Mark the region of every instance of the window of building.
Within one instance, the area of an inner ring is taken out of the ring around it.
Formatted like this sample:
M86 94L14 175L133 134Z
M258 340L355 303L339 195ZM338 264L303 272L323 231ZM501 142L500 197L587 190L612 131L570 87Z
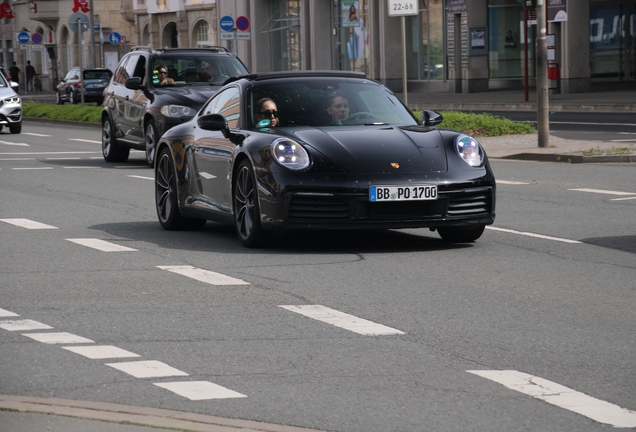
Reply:
M338 69L343 70L362 72L369 74L369 38L368 23L369 0L341 0L338 6L335 21L337 21L336 28L339 28L337 46L341 47L339 50Z
M210 34L210 28L209 23L205 20L201 20L195 25L194 34L196 38L195 42L195 46L207 46L215 44Z
M272 70L276 71L293 70L302 70L301 47L301 34L300 30L301 14L300 0L275 0L270 2L270 12L269 31L271 39L272 55Z
M523 77L525 72L524 19L524 7L516 0L489 0L488 19L488 30L489 66L490 78L516 78ZM534 64L534 43L528 43L528 59L529 65ZM530 41L535 40L532 36L535 32L537 26L529 26L528 31L530 37L525 39ZM529 67L528 71L530 76L534 76L533 68Z
M443 80L445 76L444 35L444 17L443 2L439 0L422 1L422 7L417 16L410 16L406 18L407 48L407 75L409 80Z

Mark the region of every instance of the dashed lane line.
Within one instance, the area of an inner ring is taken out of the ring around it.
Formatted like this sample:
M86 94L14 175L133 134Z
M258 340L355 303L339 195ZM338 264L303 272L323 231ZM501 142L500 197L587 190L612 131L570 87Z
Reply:
M57 227L38 222L29 219L23 218L3 218L5 219L0 219L0 221L14 225L20 227L28 229L58 229Z
M527 182L511 181L501 180L496 180L497 185L498 184L515 185L527 185L531 183Z
M579 244L583 242L567 239L554 237L538 234L528 232L516 231L514 230L495 227L490 226L486 226L486 229L520 235L537 238L573 244Z
M111 363L106 363L106 365L128 374L136 378L156 378L176 376L189 376L189 374L174 368L162 362L154 360Z
M89 346L75 346L61 347L64 349L91 359L103 359L122 358L141 357L140 355L111 345L93 345Z
M71 333L65 332L51 332L49 333L26 333L22 335L30 338L42 343L49 344L66 344L81 343L83 344L94 343L94 341L90 339L79 336Z
M39 137L52 137L52 135L41 134L28 132L22 132L22 135L34 136Z
M150 177L135 175L128 175L128 177L141 179L148 180L155 180L155 178L154 177Z
M6 320L0 321L0 328L4 329L8 331L23 331L36 330L53 329L54 327L32 320L28 319L21 320Z
M186 398L194 401L199 400L238 398L248 397L246 395L239 393L213 383L205 381L187 381L184 382L153 383L154 385L171 391Z
M576 188L574 189L570 189L568 190L575 191L593 193L603 194L616 195L623 196L630 195L628 196L635 195L636 195L636 193L624 192L619 191L603 190L598 189L580 188Z
M603 401L551 381L514 370L468 370L468 372L496 382L508 388L544 401L548 403L579 414L601 423L622 428L631 428L636 427L636 412L622 408L609 402Z
M98 239L92 238L78 238L74 239L65 239L71 242L105 252L115 252L134 251L138 250L124 246L118 245L113 243Z
M19 316L19 314L13 312L0 308L0 317L12 317Z
M102 142L100 141L95 140L81 139L72 138L68 140L70 141L83 142L87 143L96 144L102 144Z
M396 335L406 334L399 330L348 314L320 305L280 305L279 307L334 326L367 336Z
M9 142L0 140L0 144L5 145L11 146L30 147L30 145L26 143L21 143Z
M157 266L158 268L182 275L208 284L217 285L248 285L251 283L238 279L234 278L218 273L202 269L187 265L179 265L177 266Z

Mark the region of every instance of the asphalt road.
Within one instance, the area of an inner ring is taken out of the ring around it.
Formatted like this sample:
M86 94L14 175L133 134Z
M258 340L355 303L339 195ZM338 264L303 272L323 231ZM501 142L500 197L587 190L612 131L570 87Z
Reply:
M449 245L427 230L286 235L268 249L251 250L241 247L232 228L209 223L202 232L163 232L154 215L153 172L145 166L143 153L134 151L128 163L106 164L101 157L99 130L25 122L22 135L0 134L0 340L0 393L106 402L160 408L333 431L604 431L611 427L636 427L635 253L636 174L631 164L563 164L492 160L498 183L497 220L474 245Z

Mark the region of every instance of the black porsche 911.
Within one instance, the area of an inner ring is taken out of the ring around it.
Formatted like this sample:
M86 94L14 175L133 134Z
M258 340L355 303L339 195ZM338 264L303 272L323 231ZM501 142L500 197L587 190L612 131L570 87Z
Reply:
M481 236L486 226L494 222L496 188L495 179L484 150L476 139L459 132L435 128L443 116L432 111L422 111L422 121L418 120L389 89L359 73L321 71L252 74L230 79L202 108L193 119L166 132L158 144L155 171L156 208L160 224L166 229L201 229L208 220L235 225L239 239L247 247L263 246L275 230L390 229L428 227L449 242L473 242Z

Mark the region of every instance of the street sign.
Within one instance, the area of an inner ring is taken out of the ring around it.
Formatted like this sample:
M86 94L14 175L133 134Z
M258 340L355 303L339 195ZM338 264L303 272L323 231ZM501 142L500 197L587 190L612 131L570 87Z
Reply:
M235 38L235 32L221 32L221 40L234 40Z
M38 45L42 43L43 41L43 37L41 33L36 32L31 35L31 40L33 44L37 44Z
M113 45L117 45L121 42L122 38L120 34L116 32L111 32L109 36L108 37L109 42Z
M239 31L246 31L250 28L250 23L249 19L245 16L239 16L236 20L236 26Z
M388 15L392 17L401 16L418 15L418 0L388 0Z
M20 42L22 44L26 44L30 42L30 36L28 32L24 31L20 32L19 32L17 36L18 42Z
M231 16L227 15L223 16L220 20L220 26L223 31L228 32L232 31L234 27L234 20Z
M239 40L250 40L251 38L251 33L249 32L237 32L236 35L236 39Z
M89 19L86 14L81 12L77 12L72 14L69 18L69 23L68 21L69 26L74 33L84 32L88 31ZM79 21L79 26L77 25Z

